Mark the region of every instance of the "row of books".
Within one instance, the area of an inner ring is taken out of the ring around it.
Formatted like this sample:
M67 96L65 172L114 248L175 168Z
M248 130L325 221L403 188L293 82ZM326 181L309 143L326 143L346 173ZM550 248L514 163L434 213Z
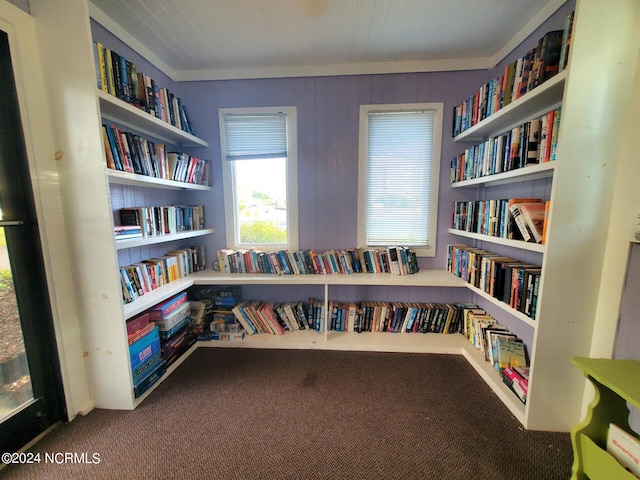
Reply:
M454 183L460 181L473 179L556 160L558 137L561 115L561 107L557 107L543 115L515 127L502 135L491 137L482 143L469 147L452 159L450 182Z
M331 318L330 330L364 332L387 332L430 333L447 334L459 332L461 327L462 313L465 304L419 303L369 301L357 303L345 303L334 302L330 304ZM343 318L347 319L346 323Z
M116 170L164 179L201 185L212 185L211 161L177 152L167 152L165 144L155 143L139 135L121 129L112 124L103 124L103 134L107 167Z
M528 390L529 368L529 359L526 346L517 335L509 331L508 327L498 323L496 319L482 309L472 306L464 309L463 333L474 346L483 353L485 360L491 364L501 374L503 381L522 402L526 403Z
M456 136L490 116L548 80L564 69L567 65L573 20L573 12L565 20L564 29L551 31L540 38L536 46L510 64L506 65L502 74L485 84L474 94L454 108L453 123L453 136Z
M545 239L549 205L548 201L544 202L539 198L511 198L507 199L467 201L454 202L452 208L452 228L463 231L508 239L523 240L528 242L543 243Z
M105 47L99 42L93 42L95 65L98 89L116 97L192 135L196 135L187 110L181 99L177 97L166 88L159 86L152 78L145 74L137 71L136 64L128 60L123 56Z
M240 301L232 310L237 321L249 335L262 334L283 335L286 331L311 330L322 332L327 328L332 331L351 332L393 332L434 333L447 334L462 331L463 311L469 305L463 304L416 303L384 302L350 302L328 301L328 315L323 301L311 298L307 301L275 303L270 301L254 300Z
M541 266L522 262L515 259L465 245L448 245L447 269L453 274L463 279L470 284L482 290L493 297L507 304L514 309L533 319L536 319L538 296L541 278Z
M119 267L123 298L124 303L133 302L141 296L171 282L187 276L192 273L205 269L204 246L191 246L169 251L165 255L149 259L129 265Z
M259 273L283 275L298 274L341 274L364 273L388 273L396 275L406 275L413 274L419 271L416 253L409 248L391 246L385 249L363 249L359 248L343 250L331 250L319 253L313 250L308 250L293 252L287 250L271 251L263 251L255 248L247 249L222 249L217 252L219 267L222 272L231 273Z
M119 209L119 217L121 226L132 227L139 227L140 236L153 236L177 233L184 231L200 230L204 228L204 205L191 205L183 206L177 205L172 206L131 207L123 208Z

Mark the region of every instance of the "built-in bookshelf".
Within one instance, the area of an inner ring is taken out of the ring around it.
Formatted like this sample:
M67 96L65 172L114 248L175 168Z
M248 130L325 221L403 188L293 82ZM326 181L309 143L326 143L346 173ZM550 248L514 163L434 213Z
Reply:
M104 155L100 161L110 191L107 197L112 211L112 224L120 226L119 209L137 209L139 205L130 203L140 201L146 206L160 205L197 204L188 201L190 193L211 191L210 163L178 152L185 164L207 163L206 175L188 181L186 175L182 176L186 181L173 180L158 163L162 157L153 153L154 145L162 150L163 155L170 151L183 152L186 148L207 147L207 142L199 138L165 118L159 118L142 108L98 88L96 92L102 122ZM106 348L113 353L105 359L99 357L92 360L92 372L104 371L101 378L94 378L95 389L94 400L97 406L106 408L131 409L138 405L196 349L195 345L190 348L176 361L170 365L160 379L137 398L134 394L132 374L128 358L128 343L125 325L126 321L193 285L194 280L186 275L145 291L131 300L121 299L108 307L111 312L108 319L95 332L96 338L108 338L108 346L97 346L96 351ZM199 224L180 231L166 230L173 233L144 232L141 236L119 239L112 237L111 244L116 254L112 272L132 267L127 263L135 261L138 266L145 262L145 256L161 257L164 250L173 252L189 245L193 245L214 232L212 228L204 228ZM117 155L130 154L123 151L126 138L134 156L132 141L136 141L138 168L146 160L146 166L137 169L137 173L114 168L110 154L116 149ZM111 280L111 291L125 297L119 275L104 275ZM120 140L113 136L117 128ZM106 127L114 127L110 133Z
M616 185L619 143L630 115L624 114L633 85L638 33L635 2L625 0L616 8L596 0L577 0L569 67L455 138L460 143L482 141L561 104L562 114L557 161L456 183L451 190L480 197L485 189L547 180L552 186L548 241L541 252L520 244L502 243L486 238L469 238L496 251L541 258L543 281L537 320L525 319L492 300L446 271L437 274L433 284L424 281L427 271L404 277L385 275L383 282L396 286L412 285L427 291L435 285L474 293L479 303L533 334L530 344L532 371L529 396L525 407L500 381L494 370L463 339L456 336L333 332L297 332L279 337L263 335L240 342L215 343L224 347L319 348L433 352L463 354L527 429L568 431L581 417L585 380L570 363L571 356L589 356L601 293L602 269L612 211L610 205ZM132 390L124 321L197 282L219 284L289 285L294 281L334 290L352 282L384 288L380 275L333 275L329 281L315 274L303 278L202 272L164 286L123 307L117 270L118 257L138 248L115 248L109 186L121 185L138 189L185 189L180 185L148 178L149 186L139 186L137 175L106 171L100 124L107 120L132 129L142 135L184 148L205 147L206 143L96 89L91 48L91 28L86 15L91 6L86 0L70 0L62 15L45 0L32 0L32 10L37 17L38 45L47 79L46 84L49 115L55 120L54 141L60 148L55 179L60 181L66 228L75 257L70 272L62 272L73 277L73 292L64 297L76 303L81 324L61 325L65 340L77 342L82 333L83 355L61 353L62 365L74 373L66 386L70 418L92 406L75 403L78 390L88 391L95 407L133 409L148 393L135 401ZM457 233L447 233L453 243L467 239Z

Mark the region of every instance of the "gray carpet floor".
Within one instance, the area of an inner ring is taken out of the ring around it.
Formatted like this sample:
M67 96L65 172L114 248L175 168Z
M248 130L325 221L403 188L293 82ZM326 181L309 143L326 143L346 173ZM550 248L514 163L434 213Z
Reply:
M455 355L438 355L352 352L199 348L134 411L96 410L54 430L29 450L42 456L41 464L13 465L0 472L0 478L15 479L374 479L565 480L570 477L572 454L569 434L526 431L462 357ZM72 452L88 463L44 463L45 454Z

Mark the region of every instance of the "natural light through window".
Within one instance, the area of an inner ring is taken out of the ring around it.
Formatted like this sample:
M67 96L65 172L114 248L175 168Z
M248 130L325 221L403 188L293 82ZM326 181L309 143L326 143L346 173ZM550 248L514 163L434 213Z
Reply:
M276 158L276 159L246 160L238 160L234 162L234 168L236 199L237 235L240 244L287 244L287 229L286 158Z
M296 162L296 112L294 107L243 109L221 109L219 117L223 163L223 182L224 186L227 241L228 248L264 247L270 249L281 248L292 249L297 248L297 185Z

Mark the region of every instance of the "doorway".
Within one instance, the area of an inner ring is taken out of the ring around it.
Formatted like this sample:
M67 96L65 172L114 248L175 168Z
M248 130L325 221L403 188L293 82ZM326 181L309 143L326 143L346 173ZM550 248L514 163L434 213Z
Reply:
M33 194L7 34L0 30L0 452L15 452L51 426L66 419L64 397L59 363Z

